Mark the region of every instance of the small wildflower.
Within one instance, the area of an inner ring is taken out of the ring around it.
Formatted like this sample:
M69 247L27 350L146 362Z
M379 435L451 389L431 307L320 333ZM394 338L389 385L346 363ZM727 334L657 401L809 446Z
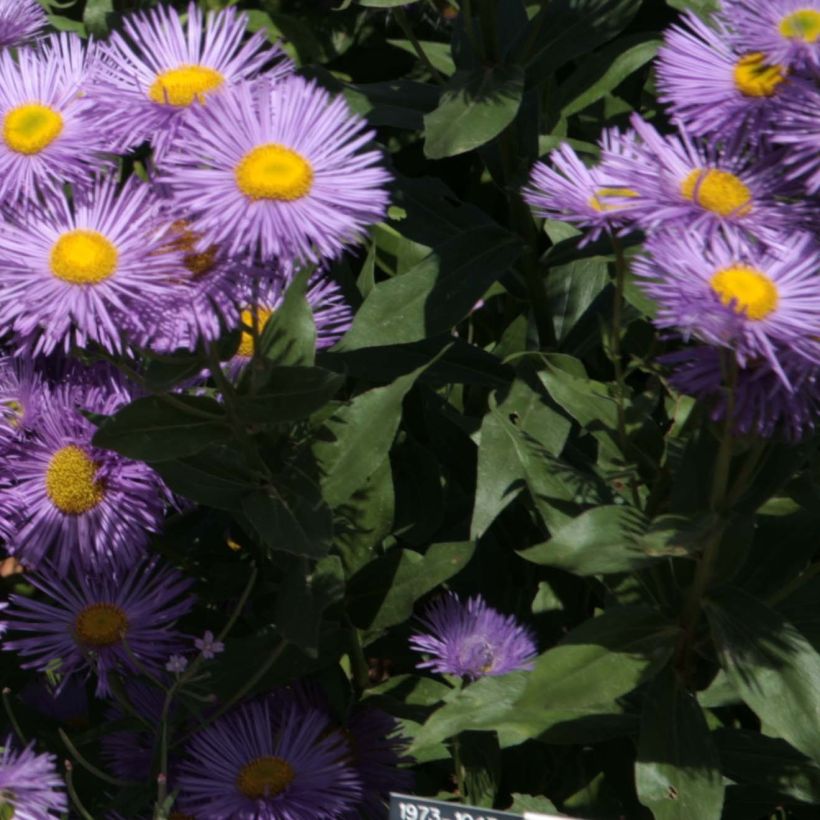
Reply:
M194 640L194 645L202 654L204 658L211 659L224 650L224 643L215 639L213 633L208 629L204 634L203 638Z
M165 668L170 672L180 674L186 670L188 663L187 659L182 655L174 654L170 656Z

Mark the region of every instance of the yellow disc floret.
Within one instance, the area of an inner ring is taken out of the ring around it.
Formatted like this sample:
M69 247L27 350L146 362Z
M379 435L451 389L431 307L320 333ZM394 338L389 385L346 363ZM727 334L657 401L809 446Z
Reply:
M784 70L781 66L768 64L764 54L759 52L743 55L737 62L734 69L734 80L736 88L745 96L754 97L772 97L785 78Z
M785 16L780 21L778 29L783 38L798 39L810 44L816 42L820 36L820 11L813 9L799 9Z
M118 251L114 244L99 232L91 230L75 229L62 234L52 247L50 258L51 271L55 277L72 284L98 284L112 276L116 271L118 259Z
M80 515L93 509L103 500L105 493L104 484L97 479L98 464L80 447L75 445L68 445L56 451L50 459L45 476L45 487L48 498L57 509L68 515Z
M767 275L758 269L742 265L735 265L718 271L711 277L710 285L725 306L732 305L736 312L745 314L747 318L754 320L762 320L775 310L778 304L778 291L776 286Z
M209 67L198 65L180 65L179 67L162 72L158 74L148 91L149 98L156 103L180 107L188 107L195 102L204 103L207 94L220 88L224 83L224 78L221 73Z
M235 178L237 186L242 193L254 200L265 199L285 201L292 201L302 198L310 192L313 181L313 170L308 160L295 151L278 144L267 144L255 147L245 154L235 169Z
M697 168L690 172L681 183L681 194L687 199L721 216L744 216L751 212L752 195L750 189L736 176L730 172L716 169Z
M238 350L236 355L247 358L252 358L254 351L254 339L252 333L243 329ZM256 321L259 335L261 335L265 327L273 312L272 310L260 306L256 311ZM254 315L251 309L244 309L241 314L241 322L244 327L251 328L254 326Z
M6 113L3 120L3 138L6 145L12 151L26 155L37 154L49 146L63 131L63 119L60 113L49 106L38 103L28 103L13 108Z
M112 645L121 641L128 628L128 619L124 611L115 604L107 603L97 603L88 605L81 610L75 618L74 629L78 640L85 645L93 647L103 647Z
M605 201L611 198L636 198L640 195L635 191L628 188L610 188L605 187L598 188L589 200L589 204L595 211L604 212L620 210L623 206L619 204Z
M285 790L294 781L295 773L289 762L279 757L269 755L256 758L242 767L237 776L236 783L237 787L242 794L251 799L258 799L275 796Z

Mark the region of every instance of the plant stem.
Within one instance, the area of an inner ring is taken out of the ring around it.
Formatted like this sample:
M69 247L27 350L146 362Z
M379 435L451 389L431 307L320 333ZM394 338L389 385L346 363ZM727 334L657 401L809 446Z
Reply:
M426 67L431 74L435 82L442 85L447 81L445 79L432 63L414 32L407 18L406 11L400 6L394 9L394 15L399 25L411 44L418 58Z
M453 737L453 757L456 780L459 795L462 799L466 799L466 790L464 774L461 758L461 753L460 738L458 734Z
M27 745L27 740L17 720L11 705L9 697L10 693L10 689L6 686L2 691L2 696L4 708L15 733L20 741L24 746Z
M732 457L735 398L735 386L737 375L737 365L732 353L723 353L723 368L725 380L727 384L727 395L724 427L714 471L710 500L710 509L717 511L723 509L726 498Z
M120 788L133 785L140 785L135 781L127 781L116 778L102 771L85 759L83 755L79 752L63 729L59 727L58 731L59 735L72 757L84 768L91 774L106 783Z
M623 317L624 294L626 275L626 265L622 246L618 239L613 234L612 241L615 257L615 267L616 275L612 317L610 345L610 355L614 370L616 383L617 428L619 442L622 453L626 455L628 444L626 432L625 411L625 384L624 373L621 358L621 340Z
M72 803L77 810L83 820L94 820L93 816L86 810L76 791L73 781L73 765L70 760L64 760L66 775L66 780L67 790Z

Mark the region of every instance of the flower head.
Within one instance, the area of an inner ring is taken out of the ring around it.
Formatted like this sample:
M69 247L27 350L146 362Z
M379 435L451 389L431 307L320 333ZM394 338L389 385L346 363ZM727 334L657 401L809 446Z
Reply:
M774 247L759 247L734 236L715 235L707 241L695 232L661 232L650 238L645 246L650 256L638 259L633 268L645 290L660 306L655 321L661 328L677 328L685 338L692 335L712 344L732 347L741 365L758 358L766 358L771 368L786 378L779 365L779 348L786 347L820 364L820 249L811 234L794 234L782 237Z
M804 181L808 194L817 194L820 190L820 89L815 84L794 80L790 85L781 102L777 124L771 129L770 138L773 143L783 146L787 150L783 160L788 178Z
M21 45L35 36L46 27L48 21L42 5L36 0L0 0L0 47L15 47Z
M744 366L736 364L731 350L702 345L661 357L662 363L675 369L668 379L676 390L696 397L705 403L712 419L718 421L725 419L729 407L728 396L730 383L734 384L731 411L735 435L759 435L765 438L781 435L788 440L797 441L814 432L820 412L820 368L787 349L778 350L779 372L774 370L766 359L750 361ZM733 376L728 372L731 367L737 368ZM780 374L785 373L787 385Z
M43 594L45 601L12 594L5 620L15 639L4 641L3 649L16 651L25 658L22 667L44 670L60 660L59 672L65 677L82 672L95 672L97 676L96 694L101 697L109 694L108 673L114 671L124 674L138 674L143 668L155 673L161 669L169 655L184 644L182 635L173 628L174 622L192 608L193 600L189 593L192 581L156 558L140 562L117 580L107 575L75 573L66 577L52 566L43 566L39 572L27 575L27 580Z
M164 486L158 476L144 463L130 460L114 452L95 448L91 442L96 428L79 410L84 409L105 414L113 413L124 401L123 395L71 384L44 393L37 419L29 436L10 444L1 472L8 478L0 491L0 499L7 499L16 512L8 539L8 550L28 566L35 567L48 554L61 573L72 564L84 569L108 568L110 572L130 566L142 553L149 534L159 529L166 506Z
M488 606L481 596L471 597L465 604L452 592L435 600L426 610L421 620L428 632L411 636L410 645L416 651L429 654L431 658L418 664L418 668L429 668L440 674L451 674L473 679L491 675L501 675L512 671L531 668L536 652L535 640L530 630L520 625L513 616L505 616Z
M114 353L123 350L123 331L144 304L162 293L161 279L181 270L178 255L163 249L163 238L157 229L157 201L151 189L133 176L119 191L115 179L101 179L71 202L61 194L50 195L41 206L30 206L0 234L0 265L3 270L3 287L0 291L0 319L14 330L20 347L35 354L60 348L67 351L74 344L84 347L94 341Z
M20 751L16 751L12 737L8 736L5 740L0 758L0 814L22 820L44 820L61 817L69 808L63 782L57 773L55 756L50 754L36 754L33 742ZM12 814L5 814L10 806Z
M177 654L172 654L165 665L166 670L176 674L179 674L184 672L188 665L188 661L183 655Z
M734 140L741 135L753 142L765 135L768 125L778 118L779 104L784 91L789 87L786 68L769 62L763 52L738 51L731 42L729 32L721 25L716 29L706 25L693 12L687 12L679 25L671 27L666 33L664 46L660 49L657 64L659 99L668 105L676 120L692 135Z
M122 33L113 31L104 47L93 95L108 114L102 121L119 132L123 147L150 141L159 160L174 142L180 127L193 111L236 83L252 78L267 68L266 75L276 80L294 70L277 47L268 43L264 30L245 40L248 17L232 7L204 14L194 1L188 4L186 23L171 6L160 6L147 12L125 17Z
M179 207L194 214L199 229L231 255L259 253L267 262L277 257L284 264L297 260L332 258L360 239L366 227L382 219L387 206L386 175L379 152L365 148L373 135L363 119L351 113L343 97L332 98L328 92L296 75L274 83L265 79L235 87L230 94L220 94L186 121L186 127L167 157L165 178Z
M276 711L267 700L260 700L240 707L197 734L190 743L179 769L180 809L204 820L216 820L227 817L252 817L258 820L280 820L285 817L330 820L359 805L361 786L355 771L344 761L346 754L344 741L339 732L328 732L329 720L321 711L299 707L291 703Z
M538 216L570 222L588 230L581 244L596 240L603 232L622 234L630 228L629 212L638 194L631 189L616 186L608 177L605 163L590 167L583 163L569 143L563 143L550 154L550 165L538 161L532 169L529 184L522 194ZM612 129L604 134L603 144L612 154L628 153L634 141Z
M630 214L643 229L653 230L673 224L709 235L719 229L736 228L758 238L803 222L806 208L795 203L782 200L781 195L790 192L783 184L782 171L774 156L752 162L735 144L720 147L697 145L684 130L677 135L662 136L647 122L634 114L631 121L642 142L632 155L603 153L613 184L638 192Z
M204 658L211 659L224 650L224 643L215 639L214 633L207 629L202 638L194 639L194 646L200 651Z
M9 442L27 435L34 426L47 392L43 377L36 367L32 359L25 357L0 356L0 447Z
M733 30L737 47L746 51L763 53L774 63L799 69L820 68L820 0L724 0L722 17Z
M87 177L98 169L102 162L101 152L110 148L105 129L101 128L94 115L96 107L94 101L83 91L90 65L95 61L96 46L87 47L76 34L60 33L43 40L36 49L24 49L14 56L8 51L0 52L0 198L10 204L21 198L34 199L44 190L59 190L64 182L82 185Z

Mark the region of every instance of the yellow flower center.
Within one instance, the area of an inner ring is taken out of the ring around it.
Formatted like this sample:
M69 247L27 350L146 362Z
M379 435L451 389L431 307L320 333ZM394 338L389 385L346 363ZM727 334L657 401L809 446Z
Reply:
M251 358L254 353L254 339L252 333L246 330L243 330L236 356ZM273 312L272 310L260 306L256 311L258 332L260 337ZM252 309L244 309L241 314L241 321L243 326L253 328L254 316Z
M195 102L204 103L206 94L220 88L224 82L224 78L221 73L209 67L198 65L182 65L176 68L159 73L148 91L149 98L155 103L164 104L180 107L188 107Z
M114 244L99 232L91 230L75 229L62 234L53 246L50 255L50 266L52 274L56 277L72 284L87 284L96 285L111 277L116 271L119 254Z
M730 172L714 169L697 168L690 172L682 182L680 190L684 197L706 209L722 216L737 215L745 216L751 212L752 195L748 187L736 176Z
M114 604L106 603L99 603L86 606L77 614L74 625L75 632L79 641L87 646L100 647L109 646L120 641L128 628L128 618L122 609Z
M75 445L68 445L58 450L52 455L47 468L45 478L46 494L54 506L62 512L69 515L79 515L87 512L94 508L103 500L105 493L104 485L96 478L98 466L83 449Z
M298 153L284 146L276 144L267 144L255 147L244 155L235 170L236 183L240 191L252 200L267 199L286 201L292 201L302 198L310 192L313 181L313 170L309 162Z
M780 34L785 38L802 40L807 43L815 43L820 35L820 11L809 9L802 9L791 13L782 18L778 27Z
M771 65L765 62L765 54L758 52L743 55L734 66L734 81L737 88L743 95L751 97L772 97L785 78L784 69L778 65Z
M717 271L711 278L710 285L724 305L733 305L736 312L745 314L749 319L758 320L765 318L778 306L778 291L776 285L762 272L754 268L741 265L736 265Z
M269 755L256 758L241 768L236 780L236 784L239 790L248 798L255 799L274 796L285 790L294 780L295 772L288 762L279 757Z
M3 139L8 148L15 152L27 155L37 154L50 145L63 131L63 119L60 113L48 106L38 103L28 103L16 107L7 112L3 120Z
M628 188L605 188L598 188L589 200L588 204L595 210L601 212L605 212L619 210L622 206L618 204L606 202L605 200L610 197L629 198L636 198L640 195L635 191Z

